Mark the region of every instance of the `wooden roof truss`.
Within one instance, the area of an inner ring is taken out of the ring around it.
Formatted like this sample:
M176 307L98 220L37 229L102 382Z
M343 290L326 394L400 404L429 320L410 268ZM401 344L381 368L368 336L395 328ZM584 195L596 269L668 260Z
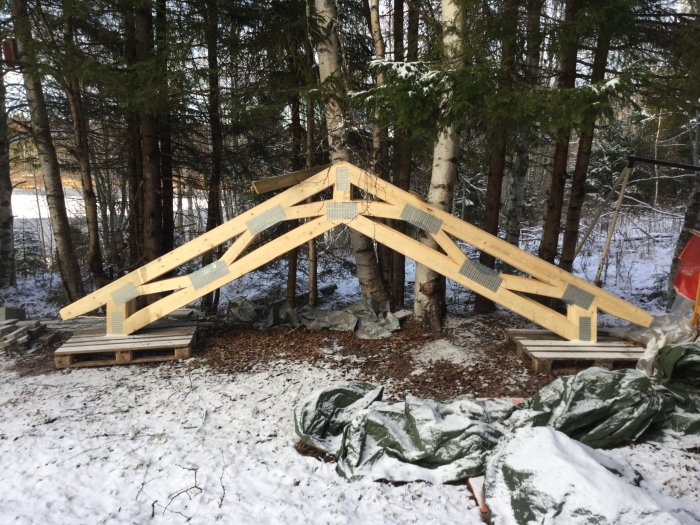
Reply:
M349 163L341 162L305 173L299 177L284 176L295 185L257 206L62 309L60 314L65 320L106 306L107 334L131 334L152 322L283 255L290 250L340 225L346 225L516 313L568 340L596 342L596 313L600 310L642 326L648 326L652 319L647 313L633 305L441 210L434 208L419 198ZM461 241L489 254L530 276L526 277L496 272L467 257L455 240ZM163 277L184 264L222 245L226 248L223 256L209 265L188 274L171 277ZM433 249L398 231L379 219L403 220L424 231L432 237L438 248ZM255 239L264 231L280 222L301 220L305 222L254 249L248 250ZM532 295L561 299L568 305L566 314L560 313L533 299ZM158 298L149 305L137 309L136 297L158 294ZM308 202L309 198L331 187L333 199ZM354 186L364 198L352 199Z

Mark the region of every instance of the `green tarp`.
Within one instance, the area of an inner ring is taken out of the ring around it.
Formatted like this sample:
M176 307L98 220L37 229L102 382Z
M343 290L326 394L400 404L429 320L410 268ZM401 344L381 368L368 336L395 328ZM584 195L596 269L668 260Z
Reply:
M599 367L590 368L572 376L559 377L544 387L530 400L516 408L509 400L478 400L469 395L442 402L408 396L403 403L381 402L382 388L365 383L353 383L330 387L317 392L298 406L295 412L296 431L304 443L336 456L338 473L348 478L365 477L395 481L425 480L435 482L448 482L482 474L486 458L502 437L520 428L546 426L557 430L582 443L598 448L609 448L645 439L656 440L690 438L693 443L700 444L700 374L700 344L685 344L661 349L657 363L656 384L641 372L629 369L612 371Z

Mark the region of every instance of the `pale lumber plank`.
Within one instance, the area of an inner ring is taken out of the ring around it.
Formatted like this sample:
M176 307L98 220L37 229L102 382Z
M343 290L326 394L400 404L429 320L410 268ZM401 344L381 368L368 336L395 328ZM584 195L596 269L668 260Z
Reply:
M554 339L561 340L559 336L543 328L529 328L525 329L506 329L506 332L509 337L514 338L530 337L545 340L549 340ZM606 330L598 330L599 340L627 340L614 336L610 335L610 332Z
M431 236L447 255L451 259L457 264L461 265L466 256L464 253L448 235L441 229L437 234L431 234Z
M325 217L321 217L303 224L239 259L229 266L230 270L229 274L216 280L197 290L191 288L185 288L157 301L137 312L125 321L125 333L131 333L159 318L175 310L265 264L273 260L296 247L344 222L345 221L327 221Z
M516 341L523 345L531 348L535 347L542 348L559 347L576 346L592 348L603 347L617 347L640 348L640 346L628 341L616 341L606 340L598 341L594 343L590 343L578 341L554 340L543 340L521 339L520 338Z
M564 316L536 302L506 290L500 290L495 293L483 286L465 277L459 273L459 265L446 256L385 225L373 221L364 216L360 216L348 223L348 227L352 228L404 255L463 285L536 323L549 329L567 339L575 339L578 335L578 327L574 325Z
M531 278L502 273L503 285L508 290L534 294L554 298L561 298L564 292L564 287L553 285Z
M189 276L185 275L170 278L141 285L136 288L139 295L145 295L180 289L189 285Z
M253 234L248 230L245 230L233 243L222 256L221 259L228 265L232 264L235 260L239 258L240 256L254 240L257 236Z
M113 292L130 283L137 286L144 284L201 255L205 252L243 233L246 229L246 223L254 217L266 212L278 205L289 206L296 204L324 190L333 185L335 179L326 172L320 172L246 212L209 231L168 253L94 292L63 308L59 313L64 320L95 310L110 300Z
M331 163L326 165L316 166L277 176L270 177L252 182L251 187L256 194L261 194L296 185L297 184L322 171L327 170L331 167Z
M637 360L642 354L642 352L635 354L619 352L597 352L593 351L589 352L573 352L573 351L554 353L538 353L537 351L527 352L536 359L551 360L585 360L602 359L625 360Z
M96 345L82 344L78 346L67 344L56 350L55 354L59 355L85 353L95 353L115 351L128 350L159 349L166 349L190 344L191 338L188 340L179 339L158 341L132 341L116 342L109 346L101 345Z
M546 283L559 286L569 284L576 286L596 296L596 306L605 312L642 326L649 326L653 319L648 313L620 298L568 273L563 270L496 237L444 211L429 205L423 200L382 180L375 176L355 166L349 165L351 183L364 191L373 195L377 198L398 206L402 206L407 203L439 218L443 221L443 229L449 234L477 248Z

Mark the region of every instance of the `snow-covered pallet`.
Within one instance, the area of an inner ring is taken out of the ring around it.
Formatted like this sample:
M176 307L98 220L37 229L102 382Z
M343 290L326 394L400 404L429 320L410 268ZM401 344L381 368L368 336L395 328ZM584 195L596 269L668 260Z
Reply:
M554 362L563 362L586 361L591 362L595 366L604 366L611 368L616 363L634 364L642 355L645 350L636 343L611 336L603 332L599 332L598 342L592 343L577 341L567 341L556 335L545 330L528 329L518 330L508 330L508 335L516 344L517 352L520 357L526 355L530 358L533 373L550 372Z
M190 357L192 344L197 331L197 326L179 326L177 327L155 328L143 330L135 334L126 336L105 336L102 331L92 330L78 333L72 337L53 354L56 368L99 366L167 361L186 358Z

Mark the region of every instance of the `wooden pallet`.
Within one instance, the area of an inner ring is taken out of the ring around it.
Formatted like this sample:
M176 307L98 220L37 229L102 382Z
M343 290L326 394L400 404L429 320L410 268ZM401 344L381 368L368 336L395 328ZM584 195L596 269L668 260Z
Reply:
M191 347L197 331L197 326L176 326L178 327L154 328L143 330L135 334L126 336L105 336L102 330L89 330L77 333L58 349L54 352L55 368L99 366L167 361L178 359L189 358L191 354Z
M550 373L554 362L588 361L595 366L604 366L611 368L616 363L635 363L644 354L644 348L633 342L620 339L612 336L605 332L599 332L598 342L594 343L575 341L568 341L546 330L529 330L508 330L508 335L516 344L516 348L519 356L527 355L530 359L533 373Z

